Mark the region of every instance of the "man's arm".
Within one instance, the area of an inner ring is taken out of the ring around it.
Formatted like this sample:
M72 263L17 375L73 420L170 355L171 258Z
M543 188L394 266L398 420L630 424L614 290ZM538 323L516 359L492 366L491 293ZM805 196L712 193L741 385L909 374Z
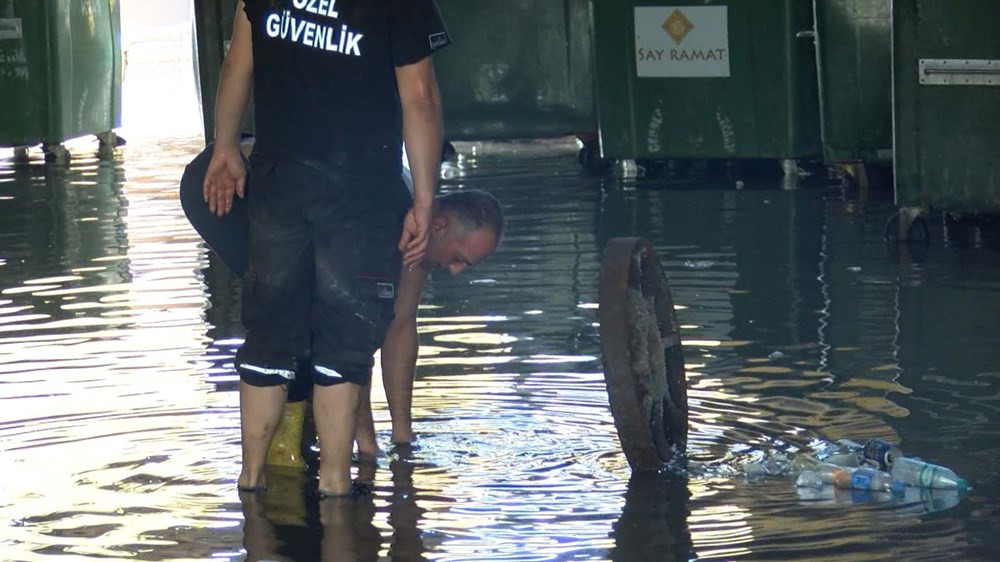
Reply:
M203 195L212 213L222 216L231 210L233 193L243 197L246 173L240 153L240 130L252 87L253 65L250 24L243 7L245 3L241 0L237 4L230 47L223 62L215 107L215 141L212 159L208 168L203 186Z
M422 288L428 274L421 266L411 270L404 265L394 309L395 316L389 328L382 347L381 358L383 381L392 423L392 431L391 440L394 443L413 441L411 409L415 368L418 352L417 323L417 314Z
M394 318L389 327L381 349L381 361L383 382L392 421L392 434L391 439L392 443L409 442L413 440L411 411L413 383L418 347L416 324L417 312L423 285L428 272L421 267L410 268L403 265L394 308ZM375 456L378 451L370 399L371 384L362 389L356 429L356 439L359 453L364 456Z
M441 150L443 139L440 96L430 55L415 63L396 67L397 86L401 102L403 126L403 138L414 185L414 200L413 205L404 222L404 229L398 246L403 254L403 266L417 266L426 251L434 194L439 177Z

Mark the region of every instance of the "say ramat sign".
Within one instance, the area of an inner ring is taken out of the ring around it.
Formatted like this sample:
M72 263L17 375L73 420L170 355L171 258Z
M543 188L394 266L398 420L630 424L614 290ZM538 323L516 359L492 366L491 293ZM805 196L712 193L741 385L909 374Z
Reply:
M636 43L636 65L638 77L730 77L730 56L728 34L728 8L724 6L693 6L689 7L634 7Z

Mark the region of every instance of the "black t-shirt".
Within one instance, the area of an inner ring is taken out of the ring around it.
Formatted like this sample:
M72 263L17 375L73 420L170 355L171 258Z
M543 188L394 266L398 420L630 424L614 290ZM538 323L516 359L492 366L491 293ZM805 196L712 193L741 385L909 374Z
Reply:
M254 67L255 153L282 158L317 160L341 172L397 176L401 171L401 112L395 77L395 67L415 63L451 42L434 0L245 0L245 8L252 30Z

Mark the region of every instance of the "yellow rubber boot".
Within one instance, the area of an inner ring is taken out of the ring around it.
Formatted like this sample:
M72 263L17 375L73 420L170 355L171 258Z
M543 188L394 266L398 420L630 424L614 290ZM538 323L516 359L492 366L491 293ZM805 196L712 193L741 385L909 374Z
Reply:
M266 460L266 465L304 469L305 465L302 456L302 443L303 425L306 406L306 400L295 402L286 402L283 413L270 444Z

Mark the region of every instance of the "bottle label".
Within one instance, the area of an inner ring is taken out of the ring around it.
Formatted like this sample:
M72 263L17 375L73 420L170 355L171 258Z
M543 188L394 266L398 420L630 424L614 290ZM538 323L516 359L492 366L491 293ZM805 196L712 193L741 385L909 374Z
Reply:
M867 490L871 489L871 482L873 471L862 469L855 471L851 479L851 488L863 490Z
M843 488L851 488L852 473L848 471L838 467L833 470L830 476L831 480L830 480L836 487Z

